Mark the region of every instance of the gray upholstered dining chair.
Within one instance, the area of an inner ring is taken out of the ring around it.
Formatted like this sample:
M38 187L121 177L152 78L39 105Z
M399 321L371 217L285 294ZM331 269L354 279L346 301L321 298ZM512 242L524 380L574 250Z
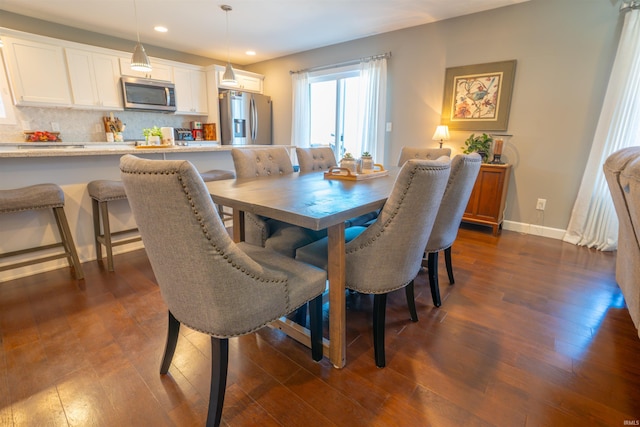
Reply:
M169 321L166 347L161 366L161 374L167 374L177 344L179 329L181 324L211 336L212 356L212 370L207 425L219 425L224 401L228 362L228 338L252 333L273 321L296 310L309 302L312 356L315 361L322 359L322 295L326 282L326 272L269 250L244 243L234 244L227 231L201 177L190 162L179 160L148 160L125 154L120 160L121 178L163 298L168 307Z
M296 249L326 236L326 231L316 231L247 212L245 216L245 242L270 249L294 258ZM254 178L263 178L290 174L294 172L290 157L285 147L273 147L260 148L232 148L231 152L237 179Z
M412 320L418 321L413 296L413 281L420 269L424 249L429 238L448 179L450 167L450 161L410 160L403 165L396 179L392 191L375 222L367 227L353 227L345 230L346 244L346 287L351 290L367 294L374 294L373 317L374 350L376 366L382 367L386 365L384 340L386 296L389 292L405 287ZM328 240L325 238L296 250L296 259L327 269Z
M451 148L432 148L410 147L402 147L400 155L398 161L398 166L402 166L407 160L412 159L435 160L443 156L450 157L451 155Z
M437 307L441 306L438 275L438 253L444 251L446 267L450 284L455 284L451 256L451 248L457 236L461 220L467 205L483 160L479 154L475 153L468 155L458 154L452 159L449 180L439 208L438 213L425 250L425 254L427 258L427 268L433 303Z
M301 173L323 171L325 171L334 166L337 166L337 162L333 150L329 147L316 147L306 148L296 147L296 153Z

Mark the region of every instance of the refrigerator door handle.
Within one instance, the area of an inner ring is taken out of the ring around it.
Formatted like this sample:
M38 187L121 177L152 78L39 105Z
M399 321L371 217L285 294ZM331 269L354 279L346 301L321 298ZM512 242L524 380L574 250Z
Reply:
M252 142L254 142L254 144L257 138L258 120L257 109L256 111L255 100L253 96L252 95L250 103L251 119L252 123L251 124L251 134Z

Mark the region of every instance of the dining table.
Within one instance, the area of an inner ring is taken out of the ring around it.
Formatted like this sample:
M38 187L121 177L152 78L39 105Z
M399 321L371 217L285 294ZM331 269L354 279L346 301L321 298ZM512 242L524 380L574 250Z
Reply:
M327 269L329 304L329 337L324 339L324 354L337 369L346 365L345 234L345 221L352 218L380 209L391 192L399 168L394 168L375 176L352 180L326 177L324 172L295 173L265 177L236 179L206 182L214 203L233 209L233 223L232 234L235 242L244 241L244 213L248 212L314 230L327 230L328 240L328 258ZM310 347L310 341L308 329L282 317L276 326L293 338Z

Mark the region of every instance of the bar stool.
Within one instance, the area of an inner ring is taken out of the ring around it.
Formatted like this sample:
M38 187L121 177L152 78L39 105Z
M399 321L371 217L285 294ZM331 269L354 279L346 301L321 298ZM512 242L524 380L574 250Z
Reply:
M6 213L45 209L52 209L60 237L60 242L0 254L0 259L7 258L28 253L37 252L59 247L63 248L65 252L40 257L30 260L17 262L0 267L0 271L8 270L62 258L66 258L74 276L79 280L84 278L83 272L64 210L64 192L58 185L49 183L7 190L0 190L0 213Z
M200 173L201 176L204 182L208 182L229 179L235 179L236 176L234 171L228 170L221 170L215 169ZM231 213L224 212L222 205L216 204L219 214L222 220L233 218Z
M102 245L104 245L106 250L108 271L114 271L113 254L113 247L141 241L141 236L137 236L128 238L120 238L121 235L137 232L137 228L133 228L112 232L109 221L108 204L111 201L126 199L127 197L122 182L113 180L95 180L88 183L88 191L92 201L94 234L97 260L102 260Z

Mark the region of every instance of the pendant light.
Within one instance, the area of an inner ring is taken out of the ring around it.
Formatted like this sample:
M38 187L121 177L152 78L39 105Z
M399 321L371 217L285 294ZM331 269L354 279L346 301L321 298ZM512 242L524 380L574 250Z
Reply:
M148 57L143 46L140 42L137 13L136 1L133 0L134 6L134 15L136 23L137 44L136 45L133 52L131 62L131 69L137 71L148 72L153 71Z
M228 5L222 5L221 8L226 14L226 33L227 55L227 59L228 59L222 79L221 83L228 85L236 86L238 84L235 75L235 73L230 62L229 43L229 31L228 16L228 12L232 10L232 7Z

